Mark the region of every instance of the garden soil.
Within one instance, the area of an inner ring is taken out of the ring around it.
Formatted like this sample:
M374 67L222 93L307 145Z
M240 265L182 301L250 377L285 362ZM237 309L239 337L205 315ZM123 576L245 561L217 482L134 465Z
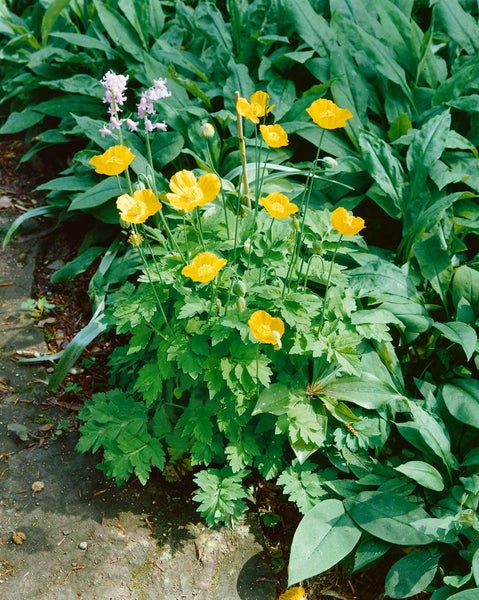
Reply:
M75 424L76 412L46 391L49 362L21 362L25 358L49 353L44 334L32 319L31 312L21 306L31 295L39 243L36 233L27 233L0 251L0 598L7 600L65 600L83 598L90 600L271 600L275 598L276 583L270 571L261 531L253 517L233 530L207 528L196 513L190 484L155 481L143 487L137 481L121 488L106 480L95 467L95 458L75 452L78 434ZM17 213L4 190L0 190L0 226L4 233Z

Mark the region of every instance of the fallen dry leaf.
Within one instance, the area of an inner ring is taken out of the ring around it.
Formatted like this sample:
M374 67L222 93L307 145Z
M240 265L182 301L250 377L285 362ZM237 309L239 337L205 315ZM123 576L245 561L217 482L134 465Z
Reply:
M40 492L44 490L45 485L43 481L36 481L32 484L31 488L34 494L35 493Z
M12 534L12 541L17 545L21 545L26 539L26 534L21 531L17 531Z

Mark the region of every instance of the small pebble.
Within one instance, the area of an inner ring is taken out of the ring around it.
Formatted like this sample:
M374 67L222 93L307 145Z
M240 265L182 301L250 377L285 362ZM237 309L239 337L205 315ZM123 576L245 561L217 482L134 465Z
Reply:
M85 541L83 541L79 543L78 548L81 550L87 550L88 546L88 543Z

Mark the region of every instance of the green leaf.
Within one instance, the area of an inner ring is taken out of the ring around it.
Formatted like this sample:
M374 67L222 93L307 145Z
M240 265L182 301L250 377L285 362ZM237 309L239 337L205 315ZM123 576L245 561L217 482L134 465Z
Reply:
M0 134L3 135L15 134L30 128L42 121L45 115L31 107L28 107L20 112L12 112L9 114L7 119L0 129Z
M411 403L410 408L414 421L420 435L424 441L427 448L436 454L444 463L448 469L454 469L458 467L457 461L454 455L451 451L451 445L447 429L443 423L439 421L439 415L437 418L415 403Z
M95 208L107 202L120 194L120 190L124 182L122 177L119 182L116 177L107 177L86 191L76 196L71 203L68 209L68 211L80 210L87 211Z
M470 359L475 351L477 342L477 334L474 328L467 324L457 321L442 323L433 323L434 328L440 331L443 335L447 339L462 346L467 360Z
M393 153L389 145L378 137L369 132L364 132L359 135L359 143L362 159L366 169L386 195L385 200L380 207L393 218L399 218L401 214L403 190L404 186L404 174L400 161Z
M97 12L100 20L104 28L116 46L118 46L133 57L136 58L141 55L143 48L142 44L136 32L127 20L111 7L99 0L92 0Z
M354 498L345 500L345 508L357 525L371 534L385 541L398 545L423 545L428 544L433 540L414 528L413 523L417 520L429 517L424 509L417 503L410 502L402 497L391 493L373 492L361 492Z
M426 179L430 169L433 165L441 156L446 146L447 136L449 132L451 123L451 116L448 110L428 120L419 131L417 131L412 142L407 151L406 160L407 166L411 176L410 199L411 206L414 207L414 203L419 201L417 198L420 190Z
M47 44L48 36L54 25L56 20L63 10L70 2L70 0L53 0L48 6L42 19L41 26L41 37L44 48Z
M195 475L194 481L200 488L193 497L194 501L200 503L198 510L210 527L223 521L227 526L232 526L237 523L247 508L244 498L249 494L241 482L248 473L245 469L233 475L228 467L223 469L210 469L201 471Z
M50 37L53 37L64 40L70 44L82 48L99 50L109 54L117 54L111 47L106 40L100 40L85 34L55 31L50 33Z
M477 599L479 595L479 587L475 587L477 588L462 591L456 594L451 595L453 596L448 596L447 600L477 600Z
M464 299L468 301L477 316L479 313L479 271L466 265L461 265L456 271L453 278L452 287L452 291L453 301L456 307L457 307L461 299Z
M429 548L422 550L414 551L408 554L395 563L386 575L385 586L386 595L392 598L397 599L407 598L421 592L426 589L433 580L437 571L441 554L436 548Z
M31 218L34 218L42 216L52 217L57 215L58 211L55 207L47 205L39 206L29 210L18 217L15 220L10 226L8 230L2 243L2 247L6 247L6 246L10 241L24 222Z
M434 234L419 241L414 244L414 252L418 261L421 272L425 279L430 282L434 290L440 294L444 306L447 306L446 292L449 286L453 273L453 269L450 255L445 248L438 234Z
M252 414L255 415L265 413L269 413L278 416L286 413L293 402L298 400L298 399L293 391L283 384L279 383L275 383L268 388L262 390Z
M457 43L460 48L464 48L469 55L476 55L479 49L479 28L476 21L472 15L464 10L458 0L438 0L435 7L437 18L446 31L449 36Z
M472 559L471 564L473 576L477 587L478 585L479 587L479 549L477 549L474 553Z
M54 371L49 380L47 388L50 391L58 387L82 353L88 344L101 334L107 327L104 317L104 301L98 305L98 306L89 323L79 332L74 337L63 351Z
M479 381L476 379L457 379L444 385L442 392L445 404L450 413L459 421L467 424L479 429Z
M336 564L351 552L361 536L361 532L346 513L341 500L329 499L319 503L305 515L298 526L293 538L290 554L288 585L289 586L324 572Z
M92 246L80 254L79 254L72 260L66 264L52 275L50 279L52 283L58 283L67 280L72 280L77 275L86 271L99 256L105 252L105 248L102 246Z
M365 567L377 561L388 552L392 545L382 540L375 538L364 537L368 534L365 534L362 538L354 554L354 565L352 571L354 573L360 571Z
M294 28L302 40L310 47L317 51L320 56L327 56L334 43L334 38L327 21L312 7L309 1L299 2L291 2L288 0L280 0L280 9L283 13L284 22L290 23Z
M421 461L410 461L394 468L397 470L426 488L436 491L442 491L444 488L444 483L441 475L437 469L428 463Z

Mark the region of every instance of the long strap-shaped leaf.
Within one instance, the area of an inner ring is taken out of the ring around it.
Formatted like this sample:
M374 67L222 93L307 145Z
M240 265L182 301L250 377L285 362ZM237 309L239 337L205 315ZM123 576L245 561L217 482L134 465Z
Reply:
M62 353L59 361L49 381L47 388L49 391L55 389L63 381L74 364L89 343L107 329L107 325L104 319L104 299L98 305L96 310L87 326L77 333Z

